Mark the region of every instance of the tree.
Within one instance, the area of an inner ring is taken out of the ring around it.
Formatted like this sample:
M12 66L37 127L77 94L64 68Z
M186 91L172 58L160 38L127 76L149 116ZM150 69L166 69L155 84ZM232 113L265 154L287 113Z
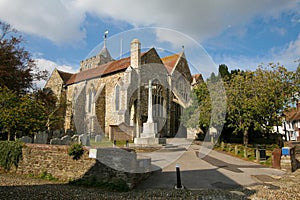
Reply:
M36 66L34 62L31 58L29 52L24 49L21 44L23 40L21 36L15 36L17 31L10 26L10 25L0 21L0 87L6 87L11 90L16 91L19 95L20 93L24 94L30 90L34 89L34 81L39 80L45 79L48 73L46 70L40 71Z
M278 125L279 121L279 117L285 108L289 105L293 91L292 86L291 88L292 73L287 71L284 67L277 64L271 64L266 68L259 67L256 71L252 72L248 71L244 72L237 72L237 74L232 76L231 80L226 85L226 89L228 101L228 107L227 111L229 123L229 126L233 127L236 133L241 132L243 133L244 146L248 144L248 136L250 128L252 128L263 133L269 133L274 126Z
M230 79L230 73L227 66L225 64L221 64L220 66L219 64L219 70L218 68L219 73L219 77L220 75L223 80L227 80Z
M33 94L28 94L20 96L16 93L6 88L0 88L0 133L2 133L2 137L7 137L8 140L10 140L12 136L16 136L20 131L24 135L28 135L32 136L34 132L45 130L46 124L48 117L47 112L43 104L39 101L35 99Z
M53 125L54 124L62 118L58 116L57 117L57 112L60 108L61 105L57 105L56 102L57 102L57 98L54 94L52 90L49 88L44 88L41 90L39 90L34 93L35 99L40 102L43 106L45 110L47 117L47 121L46 126L49 131Z
M192 105L185 110L183 116L182 120L187 127L199 127L203 132L207 132L210 127L215 127L218 131L219 134L222 129L225 122L226 106L226 97L223 83L222 79L217 77L212 74L213 78L209 79L205 82L204 82L193 89L193 101Z

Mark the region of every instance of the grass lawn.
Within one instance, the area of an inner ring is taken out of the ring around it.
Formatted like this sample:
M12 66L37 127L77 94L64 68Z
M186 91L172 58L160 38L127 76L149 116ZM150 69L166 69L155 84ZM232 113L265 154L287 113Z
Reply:
M105 148L114 147L113 141L110 141L107 137L103 137L101 141L99 142L95 142L95 138L93 135L90 140L90 146L93 148ZM126 147L126 141L116 141L116 146L119 147ZM129 141L129 143L131 143L134 141Z
M220 144L216 146L215 147L214 149L218 151L224 152L233 156L235 156L245 160L253 161L267 166L271 166L272 164L272 153L275 148L277 148L277 145L271 144L273 145L266 145L266 160L264 160L256 161L256 154L255 156L256 149L255 145L248 145L247 148L247 154L248 154L246 158L244 156L244 145L240 144L229 144L224 143L224 145Z

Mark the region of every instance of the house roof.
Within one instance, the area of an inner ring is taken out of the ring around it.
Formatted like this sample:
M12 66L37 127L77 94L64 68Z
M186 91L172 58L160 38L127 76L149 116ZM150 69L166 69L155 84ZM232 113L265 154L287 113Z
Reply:
M201 74L195 74L191 76L198 82L199 81L203 81L203 78Z
M296 110L298 109L294 108L292 109L287 112L285 112L286 119L287 121L291 121L300 120L300 112Z

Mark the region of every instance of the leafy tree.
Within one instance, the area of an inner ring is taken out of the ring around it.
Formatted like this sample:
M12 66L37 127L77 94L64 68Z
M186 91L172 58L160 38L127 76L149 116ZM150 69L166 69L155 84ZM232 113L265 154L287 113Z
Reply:
M219 64L219 70L218 68L219 73L219 77L220 75L222 79L225 80L226 80L230 79L231 74L230 73L227 66L225 64L221 64L220 66Z
M36 66L34 62L30 57L29 52L24 49L21 44L23 40L21 36L15 36L17 31L10 26L10 25L0 21L0 87L5 87L18 93L25 93L34 88L34 81L44 79L47 77L47 71L40 71Z
M241 132L243 133L244 146L248 144L248 140L249 130L252 128L263 133L269 133L271 129L279 123L279 117L285 108L289 105L293 91L292 86L291 88L292 73L287 71L284 67L277 64L271 64L268 68L259 67L256 71L252 72L248 71L244 72L237 72L237 74L232 76L231 80L226 84L226 88L228 103L228 108L227 115L228 113L229 126L233 127L236 133Z
M50 88L44 88L40 90L39 90L34 93L36 100L40 102L43 106L45 110L47 117L47 121L46 126L49 131L53 125L54 124L61 119L57 116L56 113L60 107L56 105L57 99L53 92Z
M18 121L17 115L18 116L19 115L18 108L18 107L20 103L20 99L18 95L14 92L10 90L5 87L5 88L0 87L0 133L5 134L7 134L7 137L9 141L11 135L10 134L11 132L15 132L18 126L17 120Z
M41 102L35 99L33 94L28 94L20 96L16 93L6 88L0 88L0 133L6 136L9 141L12 136L16 136L20 132L26 135L31 135L35 132L42 130L45 130L47 120L48 116L45 108Z
M191 106L187 108L184 112L182 121L184 122L187 127L199 127L204 132L208 131L209 127L214 127L218 130L219 134L225 122L226 106L226 100L224 86L222 81L220 78L211 76L214 77L206 81L194 88L193 93L193 102Z

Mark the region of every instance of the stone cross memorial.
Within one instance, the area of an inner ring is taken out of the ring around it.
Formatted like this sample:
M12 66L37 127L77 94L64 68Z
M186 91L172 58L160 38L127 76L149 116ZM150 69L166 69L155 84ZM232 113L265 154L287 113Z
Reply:
M149 91L148 98L148 118L146 123L143 123L143 131L141 135L141 138L155 138L155 137L157 133L157 123L155 123L153 122L152 105L152 88L155 88L152 85L152 80L149 80L148 91Z

